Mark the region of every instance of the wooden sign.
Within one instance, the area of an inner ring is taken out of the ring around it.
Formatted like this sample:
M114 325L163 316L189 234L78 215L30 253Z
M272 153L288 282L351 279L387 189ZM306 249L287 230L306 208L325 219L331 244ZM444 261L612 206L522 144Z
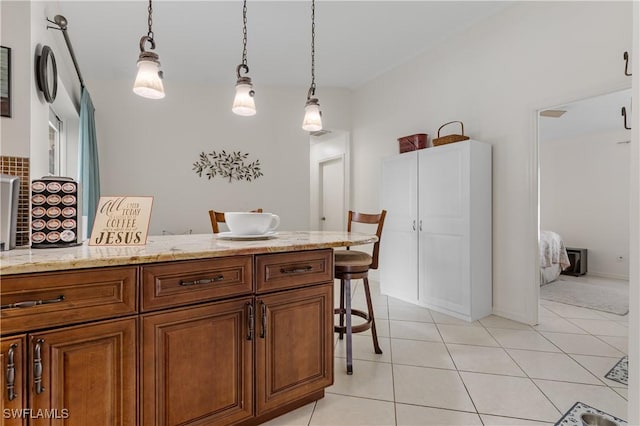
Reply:
M113 197L101 197L99 201L89 243L92 246L133 246L146 244L148 229L153 201L153 197L141 197L115 196Z

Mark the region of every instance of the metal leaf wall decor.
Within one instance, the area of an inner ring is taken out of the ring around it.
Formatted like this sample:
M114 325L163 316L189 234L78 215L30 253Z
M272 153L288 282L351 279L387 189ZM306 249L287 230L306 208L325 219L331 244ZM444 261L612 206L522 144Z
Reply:
M249 154L240 151L227 153L224 149L220 152L213 151L208 154L202 152L198 161L193 164L193 169L201 178L205 174L208 179L218 176L225 178L230 182L234 180L241 180L252 181L262 176L260 160L256 160L246 164Z

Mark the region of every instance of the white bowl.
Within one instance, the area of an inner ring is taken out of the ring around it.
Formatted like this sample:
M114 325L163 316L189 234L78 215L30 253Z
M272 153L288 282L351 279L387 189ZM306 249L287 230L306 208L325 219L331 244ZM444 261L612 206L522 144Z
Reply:
M274 231L280 224L280 220L279 216L271 213L239 212L225 212L225 221L231 233L237 235L262 235L268 232Z

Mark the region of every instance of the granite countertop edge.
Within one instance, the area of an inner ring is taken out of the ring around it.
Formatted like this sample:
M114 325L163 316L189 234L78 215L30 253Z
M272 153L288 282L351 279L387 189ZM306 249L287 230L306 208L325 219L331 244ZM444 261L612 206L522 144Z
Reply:
M89 246L87 242L79 246L74 247L43 249L20 248L0 253L0 276L20 274L113 266L123 266L172 261L201 259L240 255L247 255L344 247L358 245L371 244L377 241L377 236L368 234L340 232L312 231L299 231L295 232L282 232L270 239L258 240L225 240L212 234L149 236L145 246Z

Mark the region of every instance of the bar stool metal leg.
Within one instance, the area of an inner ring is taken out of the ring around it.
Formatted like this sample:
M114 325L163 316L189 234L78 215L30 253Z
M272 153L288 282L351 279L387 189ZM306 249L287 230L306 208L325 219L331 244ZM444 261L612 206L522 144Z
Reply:
M342 330L342 326L343 328L344 326L345 298L345 286L344 279L340 279L340 305L339 324L341 328L339 332L339 339L343 341L344 333Z
M373 305L371 298L369 285L368 278L364 276L363 280L365 293L367 304L368 312L371 323L371 332L373 340L374 348L376 354L381 354L383 353L379 345L378 340L375 322Z
M352 376L353 372L352 349L352 331L351 308L351 279L345 279L344 282L345 292L346 330L346 334L347 340L346 344L347 360L347 374Z

